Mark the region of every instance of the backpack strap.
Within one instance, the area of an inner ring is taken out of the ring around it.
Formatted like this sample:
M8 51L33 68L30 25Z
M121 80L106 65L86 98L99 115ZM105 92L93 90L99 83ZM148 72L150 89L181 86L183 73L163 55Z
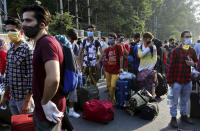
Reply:
M106 55L106 59L108 59L108 54L110 50L110 47L108 47L105 54Z
M83 50L85 47L86 43L86 39L84 39L83 42Z
M98 51L98 47L100 46L100 42L98 40L94 40L94 42L96 49L96 54ZM83 42L83 50L85 47L86 43L86 39L84 39Z
M138 95L138 97L139 95L141 99L146 103L148 103L143 97L141 94L137 93Z
M40 59L40 61L43 63L41 49L40 51L40 47L38 48L38 52ZM38 42L44 38L50 35L44 35L36 42Z
M96 54L98 51L98 47L100 47L100 42L97 40L95 40Z
M119 47L120 46L116 45L116 53L118 60L116 60L120 62L120 58L119 51Z

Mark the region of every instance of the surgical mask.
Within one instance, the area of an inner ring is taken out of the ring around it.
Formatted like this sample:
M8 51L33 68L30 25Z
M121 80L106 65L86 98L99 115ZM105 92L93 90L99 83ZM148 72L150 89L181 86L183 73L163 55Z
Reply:
M189 45L192 44L192 38L186 38L184 42L185 45Z
M114 40L109 40L108 43L110 45L114 45L115 41L114 43Z
M37 36L41 29L40 28L38 23L37 25L33 27L29 26L23 26L24 33L27 37L31 38L35 38Z
M93 37L93 32L88 31L87 33L88 37Z
M11 43L18 43L21 39L19 32L8 32L8 38L10 39Z

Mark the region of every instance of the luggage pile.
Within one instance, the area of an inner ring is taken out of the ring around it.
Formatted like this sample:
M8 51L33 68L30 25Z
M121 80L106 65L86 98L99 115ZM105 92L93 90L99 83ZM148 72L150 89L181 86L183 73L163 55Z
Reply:
M116 87L116 94L115 92L116 100L116 106L119 107L126 107L127 103L128 100L130 99L132 91L134 90L136 77L134 74L126 72L122 73L119 76L119 80L117 80Z
M159 109L157 103L152 103L148 102L152 99L152 95L145 89L143 89L137 92L138 93L133 94L128 102L128 104L126 110L129 115L133 116L137 114L143 119L148 120L152 120L156 118L159 112Z
M97 86L90 84L90 81L86 82L87 81L85 76L83 76L84 86L83 84L80 86L79 87L77 90L78 101L77 105L79 109L83 110L84 104L86 102L92 99L99 99L99 91Z
M152 95L145 89L141 89L137 87L137 84L136 77L134 74L126 72L119 74L119 80L117 81L116 88L116 103L117 107L122 107L129 115L133 116L137 114L138 114L139 117L146 120L152 120L156 118L159 112L159 109L157 103L150 103L150 102L152 99ZM166 94L168 89L167 83L165 77L160 74L158 74L158 82L159 80L158 88L156 91L157 94L156 95L160 97L161 96Z
M116 106L123 109L129 114L132 116L137 115L141 118L147 120L151 120L155 119L158 116L159 110L158 106L156 102L150 103L152 99L152 95L145 89L141 89L137 88L136 76L132 73L125 72L119 74L119 80L117 80L116 87L115 95L116 99ZM97 87L93 85L89 85L86 81L83 75L83 81L88 84L86 84L82 85L78 90L78 101L80 106L83 111L82 118L88 120L92 121L106 124L110 121L114 119L114 111L113 104L107 100L103 101L98 100L99 98L99 91ZM160 74L158 75L159 83L157 93L158 97L166 94L168 89L167 86L168 88L165 78Z
M88 120L101 123L106 124L110 121L114 119L114 108L112 103L107 100L103 101L98 100L99 98L99 92L98 87L91 84L90 85L90 81L87 81L85 77L83 75L83 79L85 82L85 84L81 86L78 90L78 103L80 107L83 111L82 118Z

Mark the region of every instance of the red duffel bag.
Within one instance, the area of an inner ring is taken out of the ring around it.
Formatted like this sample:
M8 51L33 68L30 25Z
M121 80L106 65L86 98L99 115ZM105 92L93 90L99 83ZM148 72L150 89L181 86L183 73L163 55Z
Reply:
M16 115L12 116L11 121L11 131L35 131L35 129L33 121L33 114L22 114L20 115Z
M107 100L103 101L100 101L95 99L91 99L90 101L84 103L84 108L82 117L87 120L89 120L102 123L106 124L110 121L114 119L114 111L113 104Z

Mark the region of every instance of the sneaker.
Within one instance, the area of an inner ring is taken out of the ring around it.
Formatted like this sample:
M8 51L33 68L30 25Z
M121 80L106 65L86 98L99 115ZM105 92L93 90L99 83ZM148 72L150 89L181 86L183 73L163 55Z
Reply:
M181 120L189 124L193 124L193 121L186 115L181 115Z
M68 116L76 118L79 118L81 116L79 114L75 112L73 108L70 108L69 111Z
M172 117L171 120L170 125L174 128L178 128L178 125L176 117Z

